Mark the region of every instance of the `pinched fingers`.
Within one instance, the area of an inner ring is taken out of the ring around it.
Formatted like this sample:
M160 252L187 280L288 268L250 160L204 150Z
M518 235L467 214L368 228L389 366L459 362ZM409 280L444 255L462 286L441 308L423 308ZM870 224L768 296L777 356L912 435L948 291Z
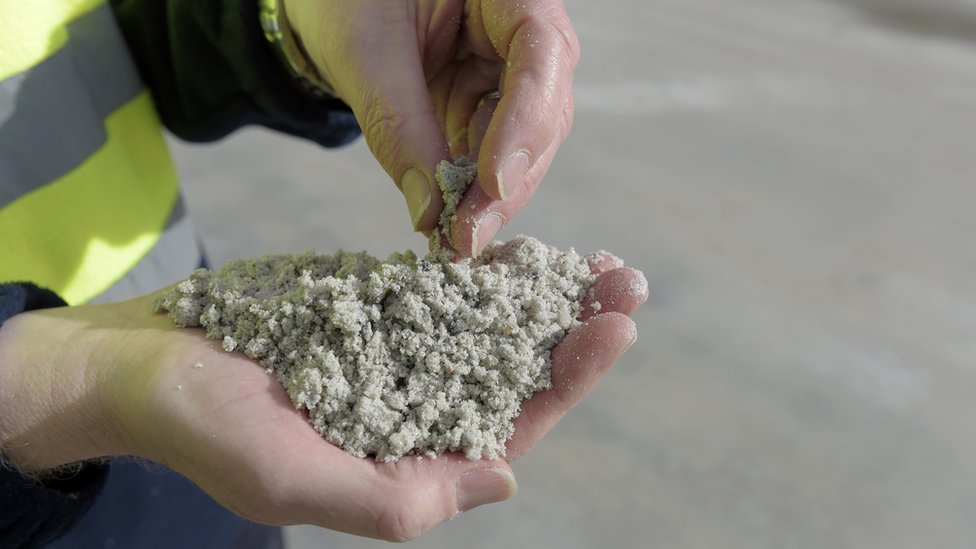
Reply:
M627 315L633 314L641 304L647 300L648 294L648 284L642 273L634 269L626 267L617 267L605 271L598 277L587 296L583 300L583 310L580 319L586 320L597 314L609 312L618 312Z
M457 209L457 219L451 228L453 238L457 252L466 257L475 257L492 241L498 231L527 204L535 190L535 186L519 186L507 200L497 200L487 194L483 185L472 185L465 194ZM539 160L529 171L529 176L540 179L550 165L558 147L558 143L552 143Z

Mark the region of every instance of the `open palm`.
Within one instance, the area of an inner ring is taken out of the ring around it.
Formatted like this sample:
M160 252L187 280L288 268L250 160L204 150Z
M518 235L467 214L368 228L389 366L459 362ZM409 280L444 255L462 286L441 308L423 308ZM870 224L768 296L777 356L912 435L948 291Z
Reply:
M508 463L531 449L571 407L581 400L636 337L635 327L628 317L647 297L643 275L608 258L592 264L599 276L591 300L600 301L600 313L588 305L583 325L567 336L552 352L552 388L523 402L513 438L508 442L506 460L469 461L460 453L432 458L405 457L390 464L355 457L325 441L294 408L276 379L240 353L227 354L198 330L176 329L160 314L145 319L145 326L132 328L145 332L159 350L152 368L141 368L124 382L131 389L118 414L131 438L130 452L163 463L189 477L223 505L252 521L274 524L308 523L356 534L393 540L409 539L473 506L506 499L515 493L514 479ZM128 303L149 310L143 299Z

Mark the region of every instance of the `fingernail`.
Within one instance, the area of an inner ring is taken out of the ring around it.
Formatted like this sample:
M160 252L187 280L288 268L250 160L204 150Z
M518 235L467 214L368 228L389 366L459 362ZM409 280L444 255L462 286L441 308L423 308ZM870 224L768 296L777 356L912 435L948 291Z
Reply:
M471 241L471 257L476 257L493 238L506 222L505 218L502 214L492 211L487 214L479 221L475 225Z
M521 183L529 169L529 162L528 151L523 149L514 153L506 159L502 166L496 173L496 177L501 195L501 200L507 200L517 189Z
M411 169L406 172L401 180L401 190L406 200L411 217L414 229L417 230L420 222L429 206L431 201L431 192L429 182L426 176L419 169Z
M469 472L462 476L458 481L456 486L457 494L457 506L458 512L465 512L482 505L508 500L517 492L517 484L512 474L504 469L492 468L494 469L481 469Z

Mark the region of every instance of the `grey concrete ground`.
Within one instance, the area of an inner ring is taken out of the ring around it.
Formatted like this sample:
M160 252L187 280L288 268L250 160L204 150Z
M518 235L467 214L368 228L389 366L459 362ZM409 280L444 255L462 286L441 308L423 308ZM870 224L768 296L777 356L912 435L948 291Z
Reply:
M578 123L534 201L501 236L525 232L560 246L612 250L648 274L653 298L636 316L641 338L588 400L566 418L536 450L515 465L521 491L512 502L478 510L440 527L409 547L907 548L976 546L976 117L976 3L972 0L570 0L569 6L585 51L577 82ZM424 243L406 232L409 221L400 197L361 144L335 153L250 130L214 147L174 147L194 214L214 260L281 251L365 249L378 255ZM288 532L292 547L372 548L380 543L301 526Z

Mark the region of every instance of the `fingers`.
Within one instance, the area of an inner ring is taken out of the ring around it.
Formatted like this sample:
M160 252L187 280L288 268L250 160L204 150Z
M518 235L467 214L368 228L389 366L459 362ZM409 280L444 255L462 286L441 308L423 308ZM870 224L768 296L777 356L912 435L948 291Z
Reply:
M634 313L640 305L646 301L648 296L648 285L646 279L640 271L625 267L619 267L607 271L601 274L594 283L590 292L584 299L582 304L583 310L580 319L584 321L599 313L614 312L630 315Z
M501 80L500 95L484 133L477 133L469 148L478 152L480 186L468 190L460 206L458 218L451 230L457 252L463 256L475 256L494 238L496 233L525 206L550 166L557 150L570 131L573 116L572 77L579 58L579 44L560 0L541 0L537 2L519 2L515 0L484 0L469 11L467 21L475 54L486 57L494 53L506 61Z
M480 185L470 187L459 205L457 212L457 219L451 228L453 239L459 254L472 257L478 255L492 240L498 231L528 203L535 189L534 187L522 186L515 190L515 194L504 201L493 199ZM556 152L559 143L554 143L543 154L541 158L530 171L529 176L540 178L548 168ZM484 147L480 154L484 155Z
M588 263L593 274L600 274L624 266L623 260L609 252L603 251L600 251L588 254L584 258Z
M497 52L506 62L501 89L501 99L485 138L479 157L479 175L482 187L487 195L495 200L528 199L543 176L551 159L547 152L556 149L569 132L572 121L572 79L579 57L579 44L562 3L558 0L543 0L532 2L513 0L483 0L479 18L487 36Z
M522 404L520 415L515 419L515 431L507 446L506 460L513 461L526 452L554 426L563 415L577 404L594 388L601 377L637 338L636 326L626 315L616 312L610 312L591 317L552 350L552 388L534 395Z

